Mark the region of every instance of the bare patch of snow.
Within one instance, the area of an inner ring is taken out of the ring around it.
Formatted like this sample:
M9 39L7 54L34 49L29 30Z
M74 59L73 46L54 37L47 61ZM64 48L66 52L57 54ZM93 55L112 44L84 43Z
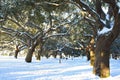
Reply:
M104 34L107 33L112 30L113 27L109 28L104 27L101 31L98 31L98 35Z
M110 18L109 14L106 14L106 19L109 20L109 16Z
M120 1L119 2L118 0L117 5L120 9Z
M118 14L119 12L120 14L120 0L119 2L118 0L117 5L119 8Z
M103 10L106 15L108 11L108 7L102 7L102 11Z
M120 8L118 12L120 15Z
M60 59L48 58L50 59L42 58L42 60L40 62L36 61L34 57L32 63L27 63L25 62L23 57L19 57L18 59L14 59L13 57L0 56L0 63L3 65L0 65L0 80L101 80L100 78L92 74L92 68L89 64L85 57L81 58L76 58L65 60L67 59L62 59L62 63L60 64L58 60ZM111 59L110 62L111 72L111 76L103 80L119 80L120 78L120 72L119 74L120 69L118 64L120 64L120 60L115 60Z

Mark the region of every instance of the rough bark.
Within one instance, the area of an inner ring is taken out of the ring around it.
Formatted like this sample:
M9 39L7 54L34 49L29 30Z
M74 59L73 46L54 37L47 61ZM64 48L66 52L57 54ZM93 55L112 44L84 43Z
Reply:
M109 38L108 40L105 35L101 36L100 36L96 44L95 54L96 52L95 56L95 60L94 71L95 74L103 78L110 76L110 71L109 62L109 58L110 52L109 54L110 46L112 44L109 44L113 42L107 43L109 42Z
M28 51L27 55L26 56L25 61L29 63L33 61L32 60L33 53L35 50L35 46L33 46L29 48Z
M37 41L33 41L33 43L31 40L31 45L29 44L28 52L26 56L25 61L29 63L29 62L33 62L32 61L33 51L34 53L36 46L37 48L38 42Z

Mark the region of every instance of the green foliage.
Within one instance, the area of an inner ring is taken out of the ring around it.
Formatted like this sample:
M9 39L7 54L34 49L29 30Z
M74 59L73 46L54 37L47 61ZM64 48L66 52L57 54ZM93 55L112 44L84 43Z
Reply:
M74 48L80 48L82 44L78 46L78 42L84 41L84 44L86 44L89 42L88 38L85 37L85 35L90 34L92 34L91 29L89 26L89 24L83 20L82 21L83 16L80 13L80 12L75 5L66 3L67 0L6 0L6 2L3 1L4 4L2 6L2 14L3 12L6 17L4 26L7 28L13 29L15 31L21 32L17 34L16 33L11 37L15 37L18 42L21 41L28 43L29 38L22 34L24 33L28 33L26 34L33 36L31 37L35 37L35 34L40 33L39 35L44 37L58 33L69 33L69 36L64 36L66 37L61 36L57 37L51 37L47 39L43 40L45 41L44 48L45 52L41 55L46 55L44 56L48 57L51 55L59 55L62 53L60 52L56 53L55 51L50 51L58 49L58 46L62 47L65 45L69 45L69 48L68 46L64 48L63 49L63 53L66 55L76 56L80 56L84 51L82 52L79 50ZM52 31L52 30L45 34L45 30L52 28L51 29L57 28L56 29ZM19 42L22 44L24 45L24 43ZM36 48L37 50L40 48Z

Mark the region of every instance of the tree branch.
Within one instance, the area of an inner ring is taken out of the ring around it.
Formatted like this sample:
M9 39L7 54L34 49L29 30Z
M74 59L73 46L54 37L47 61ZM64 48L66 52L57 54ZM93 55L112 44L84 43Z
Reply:
M54 34L43 37L43 39L46 39L51 37L62 36L69 36L69 34L67 33L57 33L59 34Z
M33 37L29 34L25 32L21 32L17 30L14 30L10 28L5 28L7 27L0 26L0 29L4 31L6 32L4 33L6 33L13 36L14 37L20 37L27 38L31 38ZM21 35L26 35L24 37Z
M29 27L35 28L41 31L42 30L39 25L36 24L32 22L28 21L25 25Z
M95 12L97 11L95 11L89 7L86 3L81 0L75 0L75 2L79 4L81 7L82 8L90 14L91 14L91 15L96 21L100 26L99 28L101 29L101 26L105 26L105 25L101 20L100 15Z
M107 3L111 6L112 6L113 11L114 15L115 18L118 14L119 8L115 0L103 0L103 2Z
M25 28L20 24L18 24L20 23L8 17L6 18L11 21L17 25L18 26L22 28L23 29Z
M101 19L105 20L105 16L106 16L102 9L102 5L101 0L96 0L96 5L95 3L97 13L99 14Z

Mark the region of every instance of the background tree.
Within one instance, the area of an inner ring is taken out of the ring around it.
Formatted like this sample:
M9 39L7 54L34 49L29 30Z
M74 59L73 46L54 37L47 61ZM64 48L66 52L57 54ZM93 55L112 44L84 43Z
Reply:
M14 1L10 0L9 2L2 1L2 3L5 5L2 5L2 11L4 16L3 17L4 21L1 24L1 30L7 33L13 37L17 38L18 42L22 43L21 44L21 46L19 48L17 43L16 49L16 53L17 55L20 50L24 50L23 49L23 47L28 49L28 52L25 60L27 61L25 62L31 62L33 53L38 45L39 49L37 56L37 59L40 59L40 54L41 54L43 50L43 46L47 39L48 39L51 37L61 36L61 37L69 34L73 29L72 29L69 27L75 25L82 19L77 18L78 16L78 11L73 11L73 13L71 8L70 10L67 4L67 6L62 4L57 4L60 2L56 0L55 4L54 2L53 4L52 1L45 2L47 1L42 1L42 3L38 1L20 1L22 0ZM66 6L66 8L63 8L63 6ZM71 14L67 14L70 12L72 12ZM73 7L75 6L70 6ZM6 11L5 9L6 7ZM21 47L22 49L20 49Z

